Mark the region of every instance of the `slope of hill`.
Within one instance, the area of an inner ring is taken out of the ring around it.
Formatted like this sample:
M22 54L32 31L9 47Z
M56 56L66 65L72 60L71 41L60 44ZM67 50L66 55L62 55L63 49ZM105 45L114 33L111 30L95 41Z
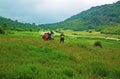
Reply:
M120 25L120 1L117 2L112 4L101 5L103 6L101 6L93 7L88 10L82 12L67 19L65 21L53 24L51 24L39 25L43 28L48 29L54 29L61 28L66 29L79 30L92 29L96 29L98 31L103 31L103 30L108 28L108 29L110 32L109 28L120 28L119 23ZM117 29L114 29L113 33L115 33L113 34L117 33L119 32L115 30Z
M103 6L101 6L93 7L88 10L82 12L69 18L62 22L52 24L48 24L36 25L34 22L33 24L27 23L21 23L16 20L17 21L14 21L10 19L2 17L0 17L0 28L2 27L3 29L12 30L22 31L29 30L29 31L43 29L58 29L60 28L65 29L69 29L77 31L92 29L95 29L96 31L100 31L101 33L120 34L120 9L119 11L120 7L120 1L117 2L112 4L101 5Z
M6 30L15 30L20 31L24 30L22 31L35 29L36 26L34 22L33 24L27 23L23 23L19 22L16 20L14 21L10 19L6 18L0 16L0 27L1 27Z

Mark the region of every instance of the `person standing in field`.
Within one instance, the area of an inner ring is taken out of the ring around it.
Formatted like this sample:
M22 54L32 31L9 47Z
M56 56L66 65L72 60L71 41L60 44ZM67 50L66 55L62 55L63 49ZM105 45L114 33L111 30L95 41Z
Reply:
M53 41L54 40L53 36L54 32L52 31L50 31L50 35L51 33L50 37Z
M63 31L60 35L60 43L64 43L64 34Z

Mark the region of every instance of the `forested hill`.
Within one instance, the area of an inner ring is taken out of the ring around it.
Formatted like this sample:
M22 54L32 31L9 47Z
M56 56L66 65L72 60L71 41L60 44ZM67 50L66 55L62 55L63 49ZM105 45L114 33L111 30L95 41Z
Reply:
M93 7L87 10L80 13L69 18L62 22L57 23L53 24L49 24L41 25L41 27L47 29L47 28L52 29L62 28L65 29L79 30L92 29L96 29L98 31L109 33L118 33L120 30L120 1L117 2L112 4L108 4L100 6ZM109 32L111 31L112 28L113 30L113 32Z
M85 25L88 25L90 27L94 26L98 25L97 26L101 25L112 24L116 23L120 23L120 1L116 2L118 3L109 4L95 7L93 7L88 10L82 12L76 15L75 15L65 21L74 21L79 20L87 23L89 23Z
M15 21L8 18L5 18L0 16L0 27L6 30L12 30L23 31L30 30L31 31L37 29L37 27L36 29L37 25L36 26L34 22L33 24L28 23L24 23L18 22L16 19Z
M76 15L75 15L68 19L66 20L70 20L81 19L85 21L88 20L92 20L93 18L97 19L95 18L100 18L100 21L101 19L105 21L106 19L109 23L109 21L112 21L112 18L114 22L115 21L118 21L118 19L114 19L113 18L116 18L120 16L120 1L117 2L112 4L108 4L100 6L93 7Z
M112 4L108 4L100 6L93 7L87 10L82 12L67 19L65 21L52 24L48 24L36 25L34 22L33 24L27 23L23 23L19 22L16 20L14 21L10 19L6 18L0 16L0 28L2 27L3 29L8 30L14 30L21 31L30 30L28 31L43 29L51 29L55 30L60 28L65 29L69 29L77 31L85 30L94 29L97 31L99 31L103 33L116 34L120 34L120 1L117 2Z

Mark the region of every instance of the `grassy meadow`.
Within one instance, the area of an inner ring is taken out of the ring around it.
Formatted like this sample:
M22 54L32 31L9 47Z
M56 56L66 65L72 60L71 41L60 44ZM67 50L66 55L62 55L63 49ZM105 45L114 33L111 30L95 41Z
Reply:
M107 37L114 37L119 38L119 36L115 35L103 35L97 32L90 33L84 32L72 32L68 30L69 31L64 31L65 35L65 43L60 44L59 41L59 33L55 33L54 40L45 41L41 39L41 36L42 32L15 32L14 34L10 34L0 35L0 79L120 79L120 41L105 39ZM102 46L102 48L98 46L94 46L95 41L100 41Z

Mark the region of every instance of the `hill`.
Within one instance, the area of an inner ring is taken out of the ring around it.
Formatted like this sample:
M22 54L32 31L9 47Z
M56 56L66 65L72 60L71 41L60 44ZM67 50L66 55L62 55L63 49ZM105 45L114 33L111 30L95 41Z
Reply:
M34 23L32 24L28 23L24 23L18 22L16 19L15 21L8 18L5 18L0 16L0 27L4 29L5 30L12 30L23 31L30 30L31 31L36 29L37 25Z
M120 1L117 2L112 4L108 4L100 6L93 7L87 10L82 12L67 19L65 21L53 24L48 24L40 25L42 28L47 29L55 29L59 28L68 29L77 30L75 31L83 30L94 29L98 31L101 31L102 33L109 33L116 34L120 34L120 9L119 11L120 7ZM112 31L112 33L110 29L114 29ZM106 29L106 32L105 31Z
M35 23L29 24L31 23L24 23L18 22L16 19L15 21L10 19L6 18L0 16L0 29L3 28L4 30L8 30L25 31L32 31L36 30L34 31L41 29L50 29L54 30L59 29L70 29L75 31L79 31L95 29L96 31L100 31L101 33L110 34L120 34L120 9L119 11L120 7L120 1L117 2L112 4L108 4L100 6L93 7L87 10L80 13L69 18L64 21L52 24L48 24L36 25Z

